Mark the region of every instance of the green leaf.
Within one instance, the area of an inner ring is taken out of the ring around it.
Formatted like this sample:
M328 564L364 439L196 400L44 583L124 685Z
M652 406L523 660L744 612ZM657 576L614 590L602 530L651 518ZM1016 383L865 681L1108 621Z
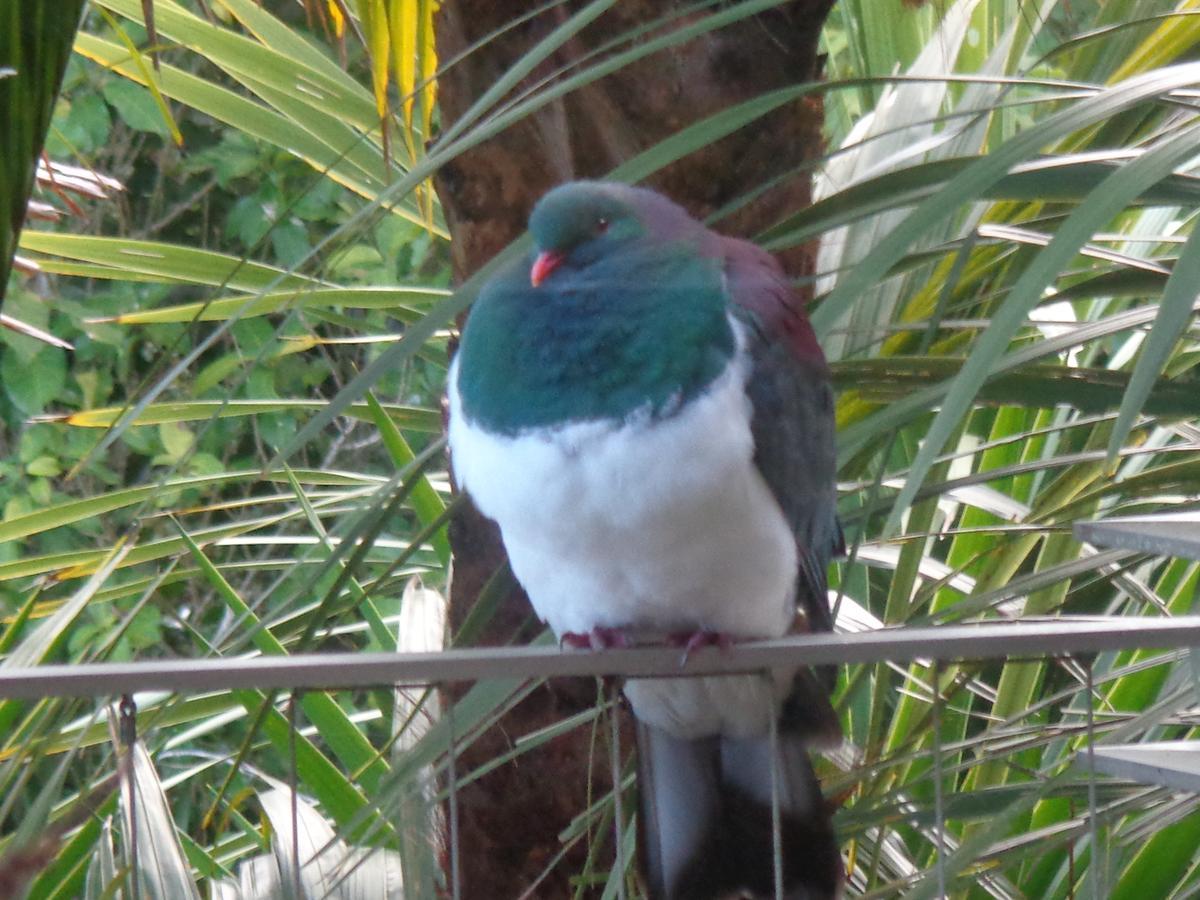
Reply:
M260 400L188 401L151 404L144 407L128 424L133 425L154 425L286 412L322 414L328 405L319 401L293 400ZM43 415L36 418L37 422L60 422L71 426L85 428L108 428L118 421L127 410L122 407L104 407L68 414ZM426 432L439 432L441 428L441 416L437 411L388 403L385 409L397 424L403 427ZM368 419L371 414L365 402L346 406L342 412L355 418Z
M4 109L4 123L0 135L0 302L8 285L16 239L23 223L38 158L43 149L47 131L70 53L71 38L80 19L82 0L66 0L57 4L33 6L6 4L0 11L0 71L6 73L0 79L0 109Z
M979 157L937 160L903 168L852 185L788 217L759 235L757 239L770 249L783 249L803 242L835 228L847 225L886 211L918 204L942 189L948 181L966 171ZM1125 162L1127 153L1114 154L1111 160L1098 159L1095 153L1047 157L1020 164L981 191L980 196L992 200L1029 200L1043 203L1080 201ZM1174 205L1191 206L1200 203L1200 177L1172 173L1130 201L1134 205Z
M103 99L94 95L86 95L70 103L70 111L60 130L63 138L78 152L95 153L108 142L112 126L110 113Z
M49 404L58 399L66 384L66 361L65 352L57 348L45 347L29 362L22 361L17 354L10 349L0 350L0 381L6 394L15 406L26 416L36 416L42 413Z
M989 376L976 392L976 403L1034 408L1068 405L1085 412L1094 413L1114 410L1119 407L1132 382L1129 374L1120 370L1027 364L1008 371L999 371ZM834 361L829 367L837 390L855 390L863 399L880 403L893 403L912 397L932 383L948 382L960 373L965 360L957 358L895 356L875 359ZM1181 377L1177 379L1156 379L1149 385L1143 405L1147 413L1167 417L1188 418L1200 416L1200 378Z
M376 425L398 471L414 462L416 455L390 416L372 394L367 393L366 400L372 421ZM428 526L446 513L446 505L430 483L426 474L421 473L416 487L412 490L411 501L414 509L423 524ZM435 552L444 565L449 565L451 550L445 529L440 529L431 539Z
M979 197L1015 166L1033 157L1044 146L1078 130L1105 121L1120 112L1157 98L1171 91L1188 87L1200 79L1200 64L1186 64L1138 76L1086 99L1080 100L1009 140L994 152L972 163L916 208L838 284L834 291L813 315L813 324L820 335L829 328L845 306L888 272L901 258L918 237L955 213L965 202ZM1116 205L1118 210L1170 172L1140 184ZM1088 197L1098 199L1100 192L1097 188ZM1090 219L1094 214L1090 209L1084 215Z
M133 130L152 133L169 139L171 134L152 96L148 90L127 80L119 79L108 79L102 89L104 99L115 108L121 120Z
M25 231L20 245L24 249L107 266L109 278L124 278L129 271L159 280L208 285L232 290L253 291L272 288L297 290L320 282L279 268L253 262L231 255L166 243L68 234ZM42 266L52 272L53 265L46 261Z
M40 456L26 465L26 470L27 474L38 477L55 477L61 474L62 470L58 460L54 457L50 456Z
M173 422L166 422L158 426L158 433L168 457L172 461L180 459L193 447L194 437L191 431L179 423Z
M319 309L340 308L385 310L402 322L410 323L419 320L423 313L413 304L423 304L447 296L451 292L435 288L385 287L355 287L351 288L309 288L298 291L273 291L124 313L100 321L110 321L128 325L171 322L220 321L235 317L242 319L299 309Z
M26 537L78 522L99 517L117 510L137 505L160 493L183 489L193 489L226 484L231 486L259 481L263 475L257 470L215 473L208 475L169 479L154 484L120 489L59 503L49 508L9 515L0 524L0 542ZM312 485L368 488L377 484L378 480L364 476L360 478L348 473L328 473L310 470L292 470L292 475L303 483Z
M894 531L905 509L909 506L935 456L940 453L949 434L969 408L973 397L994 363L1040 298L1051 279L1078 251L1088 239L1144 191L1167 176L1193 155L1199 128L1186 128L1108 176L1064 222L1051 242L1024 271L983 334L947 394L942 407L930 427L887 522L886 531ZM1162 91L1179 78L1181 87L1200 78L1200 65L1181 66L1170 76L1156 74L1154 78L1139 79L1135 89L1126 85L1128 94L1138 96L1152 88ZM844 281L834 290L837 294L846 285ZM1122 106L1129 98L1121 93Z
M300 701L306 714L323 738L369 792L375 789L382 778L386 777L389 767L337 703L326 692L310 692L303 693ZM178 527L178 533L206 577L238 619L239 627L245 630L262 653L269 655L286 655L286 648L266 627L207 557L185 529Z
M1159 374L1165 368L1172 350L1193 319L1197 301L1197 287L1200 283L1200 230L1194 227L1164 287L1157 316L1142 348L1108 443L1108 463L1112 464L1125 441L1136 417L1147 405Z
M124 840L139 847L137 862L138 873L151 896L176 898L180 900L199 900L200 896L183 853L167 796L157 772L143 743L138 741L126 750L132 755L130 767L134 790L120 792L124 819ZM131 793L134 799L135 812L128 807Z

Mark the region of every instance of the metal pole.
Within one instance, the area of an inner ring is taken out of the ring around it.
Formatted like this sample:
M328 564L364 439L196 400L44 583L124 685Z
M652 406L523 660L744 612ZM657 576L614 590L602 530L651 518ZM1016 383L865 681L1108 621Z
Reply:
M126 694L121 697L119 705L119 729L124 757L124 770L128 801L128 851L131 900L140 900L139 845L137 835L137 798L134 755L136 751L137 737L136 705L131 695Z
M618 875L617 886L617 893L619 900L626 900L625 878L626 874L626 862L624 850L624 821L621 796L622 774L620 747L620 720L619 715L620 687L616 679L610 679L608 684L610 733L610 758L614 811L615 863Z
M933 657L946 660L1061 656L1110 650L1171 647L1200 647L1200 615L1174 618L1123 617L1027 623L1002 623L887 629L848 634L799 635L777 640L749 642L722 649L699 648L680 667L677 649L661 645L607 650L603 653L567 651L545 645L444 650L426 653L343 653L0 668L0 698L35 699L53 696L106 696L153 690L197 692L236 689L332 689L385 685L472 681L491 678L593 677L597 676L660 677L753 673L793 665L829 665L913 661Z
M784 900L784 892L781 799L780 792L780 759L778 715L773 713L770 717L769 742L769 759L771 770L771 801L774 891L775 900ZM769 673L764 673L768 697L773 696L773 682Z
M942 727L942 696L940 682L943 666L941 660L935 660L933 667L933 696L932 719L933 762L935 813L936 870L939 895L943 900L947 897L946 868L945 818L943 788L943 767L941 731Z
M1103 864L1099 836L1095 757L1094 752L1095 741L1094 718L1094 685L1093 660L1089 659L1085 665L1085 688L1087 695L1087 705L1086 716L1089 826L1092 847L1091 858L1092 892L1094 900L1103 900Z
M458 786L456 756L455 718L454 714L455 705L452 701L447 706L446 714L448 730L448 761L447 774L449 798L450 836L450 853L452 900L461 900L459 815L458 806Z

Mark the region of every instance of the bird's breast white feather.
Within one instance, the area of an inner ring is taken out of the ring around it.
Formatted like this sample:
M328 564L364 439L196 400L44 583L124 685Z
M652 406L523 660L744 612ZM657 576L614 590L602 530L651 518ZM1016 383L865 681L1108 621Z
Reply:
M457 364L451 368L449 440L456 477L484 514L498 522L514 571L536 610L557 634L585 633L598 626L673 631L708 629L739 637L767 637L783 635L793 622L797 557L793 534L753 461L750 405L745 393L746 363L737 352L724 372L702 393L667 417L634 416L621 422L589 421L507 435L490 433L465 418L457 386Z

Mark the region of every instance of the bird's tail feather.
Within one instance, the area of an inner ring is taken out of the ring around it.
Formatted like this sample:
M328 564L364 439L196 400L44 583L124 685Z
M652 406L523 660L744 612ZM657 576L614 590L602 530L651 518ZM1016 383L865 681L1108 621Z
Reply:
M649 894L653 900L712 900L747 890L753 897L774 898L774 837L772 808L771 741L770 737L681 739L651 725L638 722L639 781L639 843ZM802 737L785 729L777 737L776 750L779 778L784 896L793 900L830 900L839 896L843 870L831 820Z

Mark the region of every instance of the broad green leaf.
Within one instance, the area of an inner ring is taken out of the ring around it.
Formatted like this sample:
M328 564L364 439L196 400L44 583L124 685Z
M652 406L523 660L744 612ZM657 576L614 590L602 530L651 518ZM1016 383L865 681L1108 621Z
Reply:
M978 158L956 158L938 160L908 167L855 184L794 214L763 232L758 239L770 249L783 249L820 235L824 232L888 210L915 205L933 195L951 179L965 171ZM1040 202L1079 202L1103 180L1128 161L1129 153L1119 153L1106 160L1103 154L1079 154L1048 157L1020 164L981 191L980 197L992 200L1032 200ZM1173 174L1151 185L1130 204L1193 205L1200 201L1200 179L1189 175Z
M44 347L31 361L24 361L14 352L7 350L0 352L0 383L4 392L15 407L26 416L36 416L61 395L66 382L66 360L64 350L54 347Z
M80 19L82 0L64 0L55 4L30 7L8 3L0 13L0 108L5 109L5 126L0 137L0 303L8 286L13 256L24 219L39 155L42 151L56 98L68 61L71 38Z
M25 231L20 244L25 249L109 267L112 277L118 277L126 271L161 280L178 281L244 291L257 291L280 287L296 291L318 286L320 282L273 267L215 252L157 242L56 233Z
M300 124L284 114L245 97L228 88L172 66L163 65L159 80L164 94L297 156L342 185L362 196L373 197L386 185L381 177L385 167L381 150L370 142L364 142L359 134L347 131L343 124L336 124L319 110L288 97L289 109L305 108L307 122ZM138 83L143 83L140 70L129 62L129 55L123 47L82 32L77 39L77 50ZM399 203L388 208L414 221L420 220L410 203Z
M896 263L921 233L953 214L964 201L975 199L1004 177L1013 167L1032 158L1045 146L1079 129L1093 125L1135 105L1154 100L1172 91L1189 87L1200 79L1200 64L1183 64L1137 77L1071 105L1011 139L991 154L974 162L923 202L840 283L813 316L813 323L819 334L828 329L843 307ZM1136 185L1139 190L1128 190L1116 204L1108 191L1094 190L1088 197L1098 207L1104 199L1118 211L1151 186L1170 174L1169 170ZM1090 224L1098 217L1092 209L1086 209L1081 217L1076 210L1076 222Z
M398 469L406 467L414 462L416 455L386 410L369 392L365 397L374 424L380 431L380 435ZM423 524L428 525L446 513L446 505L430 484L426 475L422 474L411 495L413 507ZM434 549L443 564L448 565L450 561L450 546L445 531L439 531L432 539Z
M156 0L155 11L158 29L161 34L199 53L238 80L251 79L266 82L293 97L322 108L337 108L360 128L368 131L375 127L370 100L365 91L342 77L332 77L324 67L316 68L299 59L206 20L190 12L172 0ZM100 0L100 6L139 22L143 11L138 0Z
M1029 364L1007 371L999 371L980 386L976 395L976 403L1029 407L1042 407L1067 404L1087 413L1118 409L1132 381L1130 374L1118 370ZM907 398L930 383L945 382L957 376L966 360L953 358L897 356L870 360L842 360L831 363L831 375L838 390L853 390L865 400L887 403ZM1173 380L1158 378L1150 384L1143 407L1146 411L1160 416L1185 418L1200 416L1200 379L1187 377Z
M1160 181L1193 155L1195 136L1200 130L1186 129L1107 177L1069 217L1058 230L1053 240L1022 274L986 330L981 336L947 394L942 406L930 428L887 523L888 531L895 529L903 512L908 506L935 455L939 453L951 431L970 406L973 396L1031 308L1037 303L1051 278L1095 232L1150 186ZM1180 66L1175 74L1180 79L1200 80L1200 67ZM1165 75L1147 81L1161 89ZM835 293L843 289L840 283Z
M126 561L132 548L126 540L120 540L112 549L95 555L98 565L84 584L50 616L42 621L0 662L0 666L19 668L34 666L47 662L54 651L65 640L68 631L109 576Z
M178 898L182 900L199 900L199 894L176 833L176 827L164 789L144 744L139 740L122 751L130 754L133 801L131 810L129 791L120 791L124 825L123 832L124 842L138 846L137 875L151 896Z
M119 314L99 321L110 321L125 325L201 321L221 321L234 316L240 319L300 309L329 308L384 309L404 323L417 321L423 313L412 304L425 304L450 292L432 288L404 288L363 287L359 288L311 288L298 291L272 291L244 296L223 298Z
M306 715L337 755L369 792L373 791L380 780L387 775L388 766L329 694L318 691L307 691L300 696L300 703ZM286 655L286 649L264 625L185 530L179 528L179 534L203 573L237 618L241 629L248 631L257 648L266 655Z
M1111 464L1124 443L1137 415L1147 406L1156 378L1165 368L1171 352L1196 313L1197 287L1200 282L1200 230L1194 228L1185 245L1164 287L1157 317L1144 343L1124 398L1108 444L1108 457Z
M100 516L120 509L137 505L165 491L263 480L262 472L251 470L170 479L141 487L132 487L61 503L0 522L0 541L13 540ZM378 483L375 479L330 471L294 470L293 474L306 484L345 487L368 487ZM279 482L281 476L268 476L269 480Z
M285 412L309 413L322 411L327 405L318 401L288 400L231 400L227 401L186 401L146 405L133 419L128 421L128 425L154 425ZM37 417L38 422L58 422L79 428L109 428L127 411L118 407L106 407L74 413L54 414ZM384 409L398 426L428 432L439 432L441 427L440 414L431 410L388 404ZM367 403L358 403L345 407L344 414L363 419L371 418Z

